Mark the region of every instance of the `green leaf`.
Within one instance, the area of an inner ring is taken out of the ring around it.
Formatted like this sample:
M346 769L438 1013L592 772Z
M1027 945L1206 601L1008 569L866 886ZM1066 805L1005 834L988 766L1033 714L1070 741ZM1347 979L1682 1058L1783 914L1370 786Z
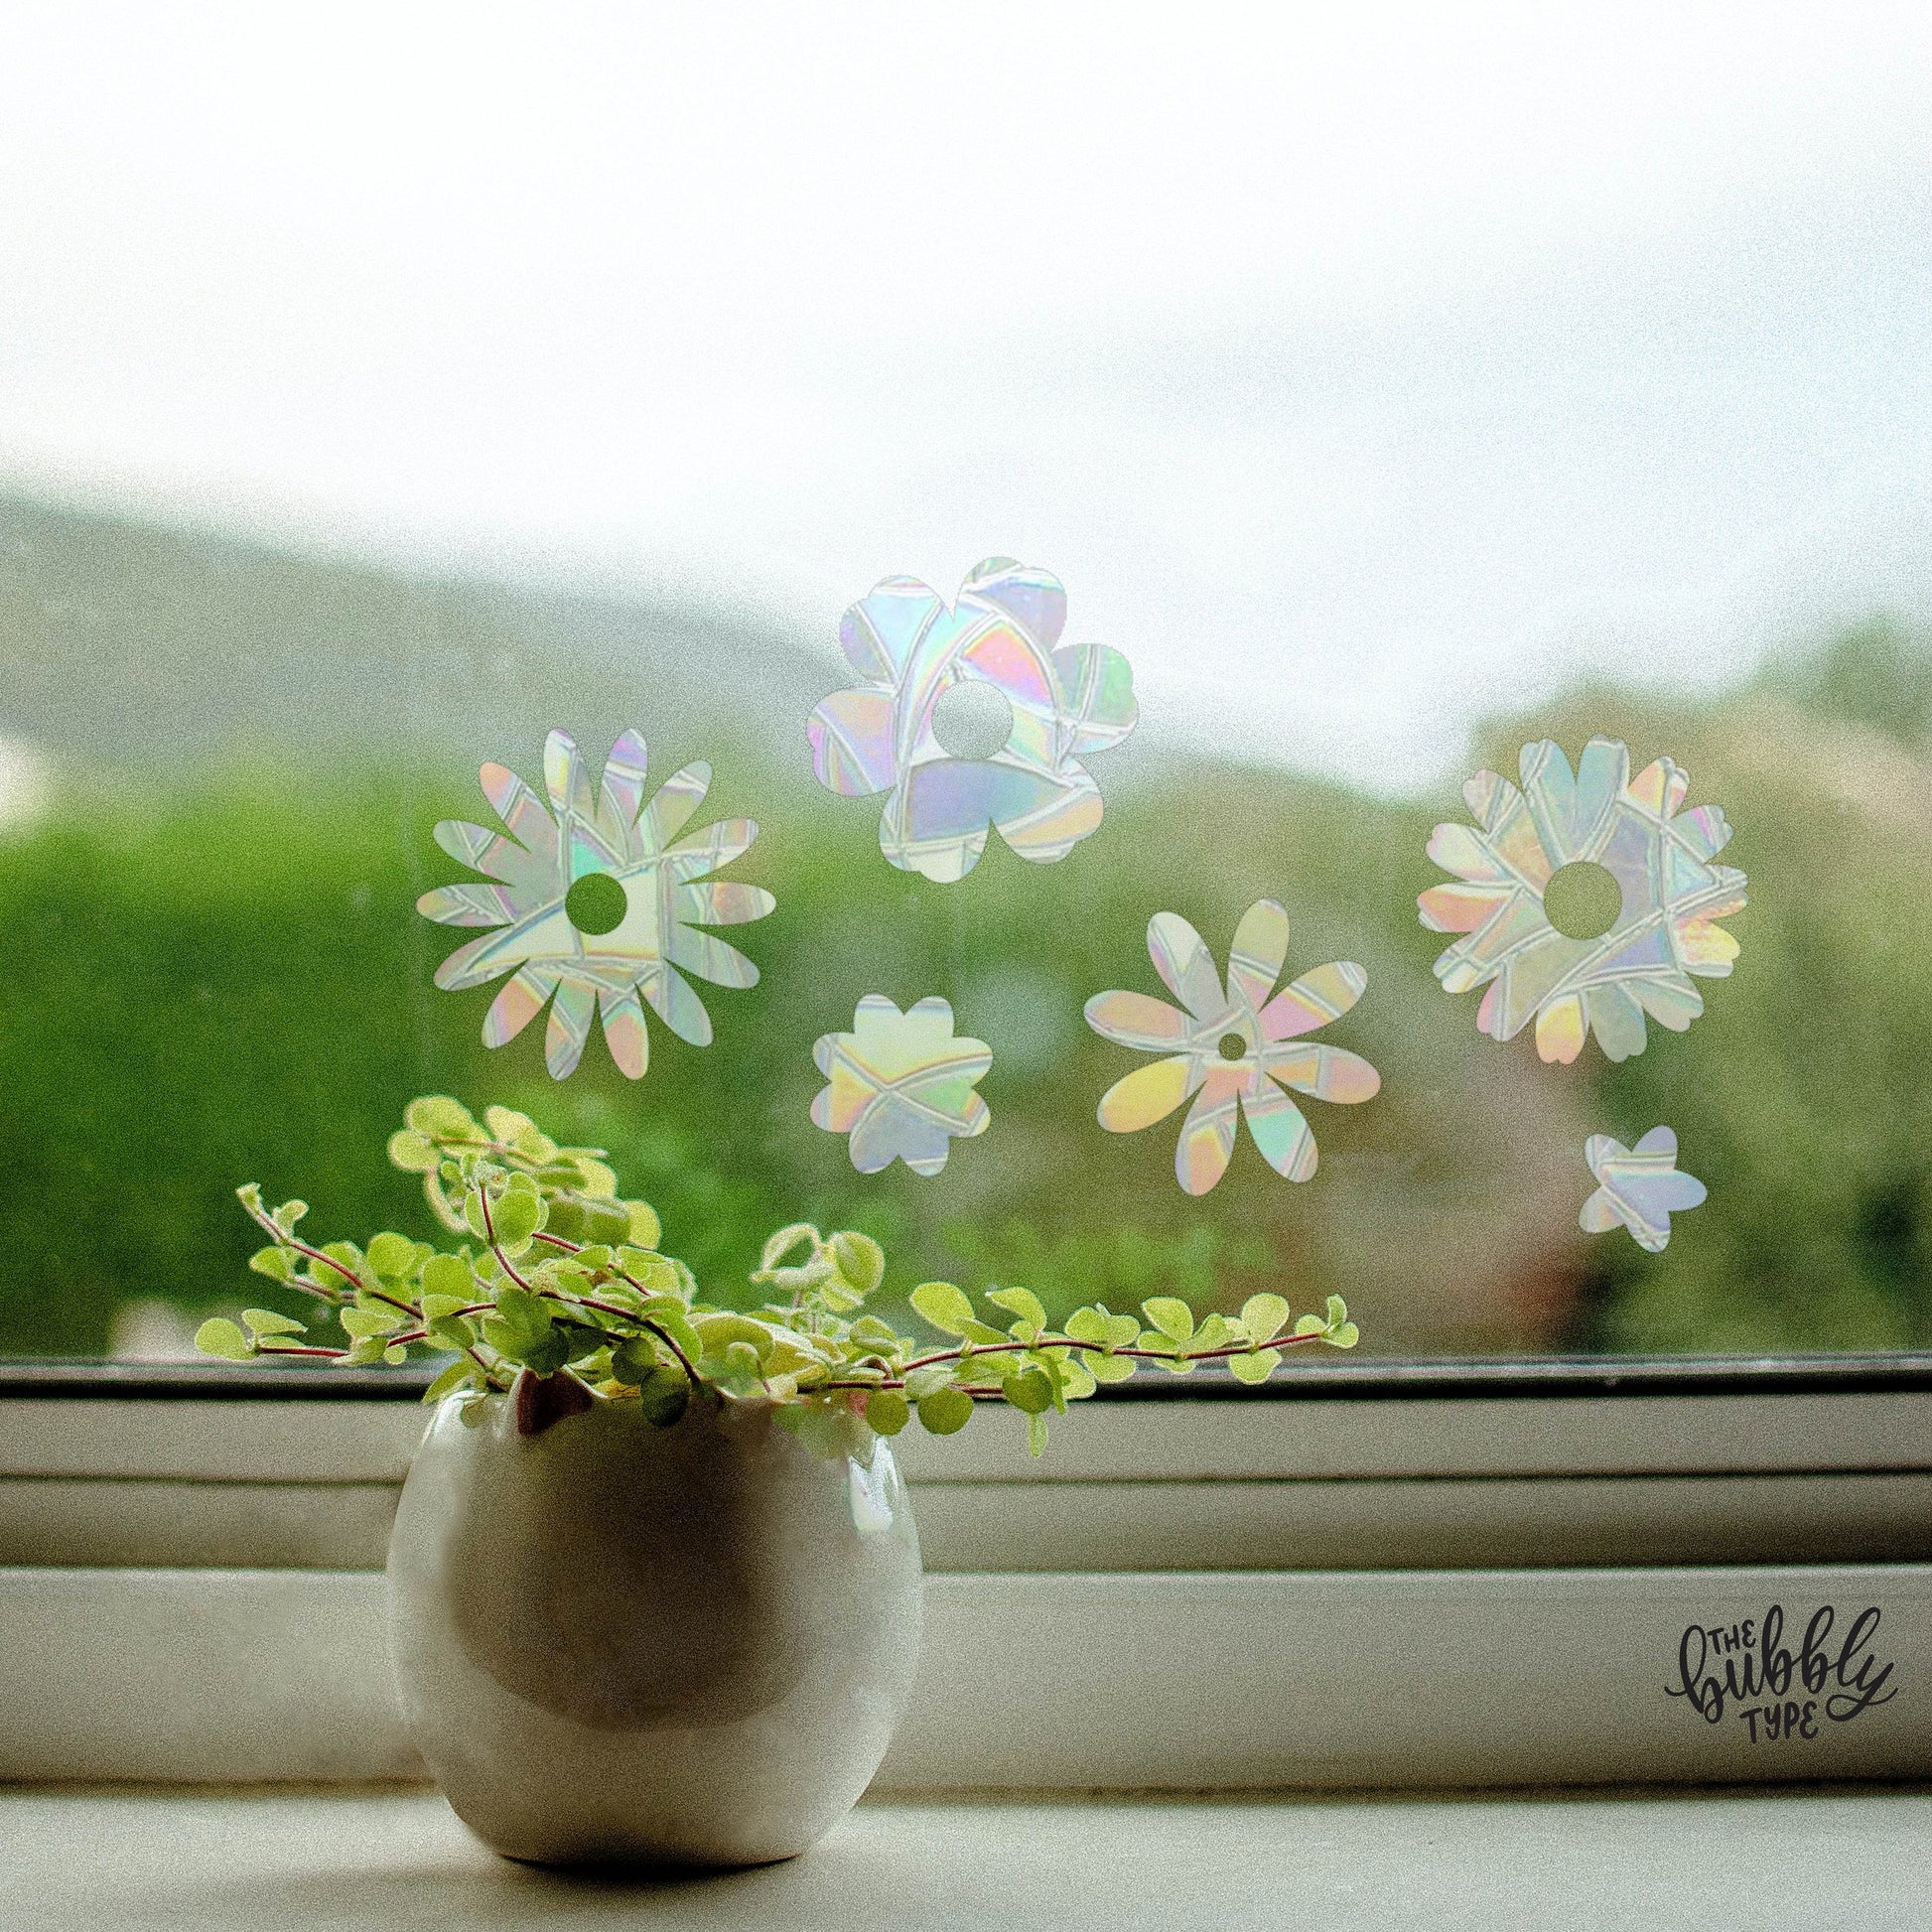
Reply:
M425 1294L421 1302L421 1311L426 1319L433 1321L456 1315L472 1305L471 1298L461 1295L439 1294Z
M1274 1338L1288 1319L1290 1308L1285 1299L1271 1292L1251 1296L1243 1305L1239 1318L1247 1337L1259 1346Z
M439 1150L427 1136L413 1129L405 1128L391 1135L387 1147L388 1159L395 1168L407 1173L429 1173L438 1167L441 1158Z
M1217 1312L1210 1312L1202 1321L1187 1344L1191 1351L1206 1351L1225 1346L1235 1338L1225 1317Z
M1280 1350L1270 1349L1227 1357L1227 1366L1236 1379L1246 1384L1257 1385L1266 1381L1274 1369L1280 1366L1282 1359Z
M905 1393L915 1402L922 1401L927 1395L949 1386L954 1372L951 1364L935 1364L913 1371L904 1378Z
M628 1385L641 1388L659 1362L656 1346L649 1336L626 1337L613 1349L612 1370L617 1379Z
M894 1390L878 1389L867 1398L866 1420L877 1434L888 1437L897 1435L910 1420L910 1407L902 1394Z
M535 1374L546 1377L556 1373L571 1358L572 1342L568 1330L553 1327L548 1334L526 1345L521 1351L521 1359Z
M625 1244L619 1247L616 1256L618 1267L642 1291L648 1294L678 1295L679 1277L673 1264L656 1251Z
M742 1343L753 1349L755 1359L761 1357L772 1345L777 1336L771 1327L752 1316L732 1311L720 1311L697 1316L690 1322L700 1342L701 1351L706 1358L720 1357L733 1345Z
M295 1227L309 1212L307 1203L297 1199L285 1203L275 1208L271 1217L284 1234L292 1234Z
M429 1321L426 1325L430 1336L443 1345L460 1351L470 1349L477 1337L468 1319L444 1317Z
M976 1321L971 1303L964 1293L954 1285L942 1282L928 1282L914 1289L908 1299L913 1310L933 1327L948 1335L963 1336L976 1326L986 1327ZM1005 1336L993 1331L997 1340L1006 1340Z
M840 1276L862 1298L875 1293L883 1282L887 1265L885 1251L878 1241L867 1235L856 1231L840 1231L831 1237L830 1246L834 1262Z
M1192 1311L1185 1302L1171 1297L1157 1297L1143 1303L1143 1312L1155 1328L1178 1344L1186 1344L1195 1331Z
M1110 1384L1123 1382L1131 1378L1139 1366L1135 1358L1088 1351L1082 1354L1081 1359L1088 1372L1097 1381Z
M585 1203L585 1233L589 1243L614 1247L630 1242L632 1234L631 1215L623 1203L592 1200Z
M459 1360L448 1365L432 1382L422 1398L425 1405L435 1405L467 1384L474 1375L474 1365L467 1360Z
M1325 1333L1324 1338L1327 1343L1338 1348L1351 1348L1355 1346L1359 1337L1358 1325L1351 1321L1344 1321Z
M680 1369L666 1363L651 1371L640 1386L641 1405L646 1421L656 1427L671 1427L685 1414L690 1399L691 1385Z
M339 1365L348 1367L367 1366L381 1362L385 1356L385 1345L380 1337L370 1336L355 1339L345 1354L341 1359Z
M916 1404L920 1423L927 1432L937 1436L948 1436L958 1432L971 1419L975 1405L971 1397L956 1388L941 1388L921 1397Z
M474 1118L464 1106L448 1096L430 1095L413 1100L405 1109L405 1122L409 1128L431 1140L480 1141L483 1137Z
M394 1331L401 1323L395 1311L382 1309L367 1309L356 1307L345 1307L337 1311L337 1317L345 1333L356 1339L383 1335Z
M661 1243L662 1231L660 1219L653 1207L647 1201L631 1200L623 1203L628 1212L628 1226L624 1238L630 1245L654 1251Z
M525 1288L510 1284L499 1289L496 1298L497 1311L502 1318L516 1324L527 1326L539 1332L548 1328L552 1320L549 1305Z
M1047 1445L1047 1427L1043 1413L1033 1413L1028 1416L1028 1443L1030 1454L1036 1459L1042 1455Z
M1031 1415L1036 1415L1054 1405L1054 1383L1044 1369L1035 1367L1009 1378L1003 1385L1005 1400Z
M382 1359L389 1366L401 1366L408 1358L408 1349L405 1344L393 1343L384 1349Z
M544 1222L545 1210L541 1196L532 1189L521 1189L511 1186L489 1207L489 1220L496 1244L513 1255L523 1250Z
M878 1317L868 1314L854 1321L849 1332L851 1341L888 1353L897 1351L904 1346L904 1341L891 1325Z
M786 1257L802 1243L815 1250L822 1245L822 1238L817 1229L809 1224L794 1223L777 1230L765 1241L760 1258L760 1271L769 1273L785 1261Z
M1344 1299L1338 1295L1329 1295L1326 1299L1326 1325L1333 1327L1347 1320L1347 1309Z
M1293 1332L1298 1337L1324 1333L1327 1325L1321 1316L1311 1313L1299 1317L1296 1321Z
M1104 1348L1109 1340L1109 1321L1098 1310L1091 1307L1084 1307L1077 1310L1067 1317L1063 1331L1072 1339Z
M240 1327L232 1320L216 1317L205 1321L196 1331L195 1344L202 1352L224 1359L242 1361L250 1360L254 1351Z
M348 1241L334 1241L324 1244L321 1252L349 1276L360 1282L365 1274L365 1260L360 1249ZM335 1270L328 1270L330 1278L340 1280Z
M251 1270L277 1282L288 1283L293 1279L295 1271L293 1261L288 1250L278 1245L271 1245L257 1251L250 1257L248 1265Z
M366 1249L366 1260L378 1277L387 1280L406 1280L413 1272L416 1260L416 1243L410 1238L397 1233L384 1231L372 1237Z
M306 1323L270 1310L248 1309L242 1311L242 1319L252 1335L306 1334Z
M1036 1296L1025 1288L1014 1287L989 1292L985 1298L988 1302L1020 1316L1032 1325L1032 1334L1021 1338L1032 1339L1047 1327L1046 1311Z
M1063 1398L1068 1401L1085 1399L1093 1394L1096 1386L1096 1377L1077 1360L1067 1359L1061 1366Z
M534 1124L526 1114L500 1105L489 1105L484 1110L484 1122L492 1139L506 1146L515 1146L521 1137L533 1130Z
M546 1232L562 1240L581 1244L589 1232L589 1215L583 1203L568 1196L554 1196L549 1200L545 1226Z
M435 1255L422 1266L421 1282L426 1307L431 1298L453 1302L457 1306L463 1306L476 1299L474 1280L468 1263L460 1257L451 1255Z
M651 1313L648 1317L653 1327L670 1340L693 1363L703 1354L703 1345L689 1319L681 1311L661 1311Z

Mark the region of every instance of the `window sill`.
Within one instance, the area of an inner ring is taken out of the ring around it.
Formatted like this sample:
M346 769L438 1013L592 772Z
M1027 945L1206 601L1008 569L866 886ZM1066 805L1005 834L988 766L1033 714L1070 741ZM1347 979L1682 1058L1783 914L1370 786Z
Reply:
M1932 1827L1932 1794L1865 1788L1831 1792L1565 1795L1542 1798L1254 1798L868 1800L817 1849L789 1863L719 1876L651 1882L550 1872L494 1859L431 1792L0 1792L0 1922L51 1932L95 1932L101 1925L221 1932L415 1925L486 1925L504 1932L571 1924L893 1928L1004 1926L1012 1931L1317 1924L1333 1932L1454 1929L1686 1932L1857 1924L1872 1932L1921 1923L1920 1854Z

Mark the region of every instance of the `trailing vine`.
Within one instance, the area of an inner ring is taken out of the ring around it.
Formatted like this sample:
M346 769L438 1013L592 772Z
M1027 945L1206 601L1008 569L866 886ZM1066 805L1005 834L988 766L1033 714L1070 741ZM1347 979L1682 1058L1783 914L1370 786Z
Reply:
M253 1182L236 1190L244 1209L270 1238L249 1266L319 1305L308 1320L260 1308L204 1322L196 1338L204 1352L233 1360L296 1356L349 1366L404 1363L414 1353L449 1357L424 1398L474 1404L493 1392L515 1391L519 1423L530 1429L599 1401L637 1402L650 1423L672 1426L694 1400L773 1402L793 1428L844 1430L857 1420L890 1437L916 1418L933 1435L955 1434L982 1402L1004 1402L1026 1415L1033 1453L1044 1449L1047 1415L1149 1366L1179 1375L1218 1362L1244 1383L1263 1383L1298 1346L1353 1347L1358 1334L1339 1296L1297 1317L1279 1294L1252 1295L1237 1314L1196 1315L1179 1298L1151 1297L1135 1316L1097 1304L1077 1309L1055 1329L1033 1291L1007 1286L985 1292L986 1320L960 1287L934 1280L911 1290L909 1305L943 1341L910 1338L864 1307L885 1283L887 1256L869 1235L791 1224L770 1236L751 1280L768 1299L750 1312L707 1304L689 1267L662 1251L659 1219L646 1201L622 1198L602 1150L560 1146L520 1112L489 1106L481 1121L445 1095L414 1100L387 1150L397 1168L421 1174L429 1207L454 1248L383 1230L366 1241L312 1244L297 1232L309 1209L300 1199L269 1207Z

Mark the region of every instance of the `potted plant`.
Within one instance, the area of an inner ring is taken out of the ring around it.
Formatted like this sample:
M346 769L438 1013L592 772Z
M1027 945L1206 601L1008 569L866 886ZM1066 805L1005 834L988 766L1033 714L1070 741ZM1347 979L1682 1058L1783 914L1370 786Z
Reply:
M1352 1346L1357 1333L1338 1298L1300 1318L1273 1293L1200 1320L1176 1298L1147 1300L1139 1317L1084 1306L1055 1329L1035 1294L1014 1286L984 1296L1000 1326L953 1284L926 1282L908 1300L939 1339L910 1338L864 1307L886 1278L886 1255L867 1235L791 1225L772 1235L751 1280L765 1299L750 1311L708 1304L687 1266L661 1250L658 1218L645 1202L621 1198L601 1150L560 1146L520 1113L433 1096L412 1102L388 1155L422 1180L444 1244L391 1231L316 1246L300 1234L304 1202L268 1207L254 1184L237 1192L269 1239L250 1265L317 1304L310 1322L260 1308L202 1324L202 1349L231 1359L299 1357L353 1366L448 1355L425 1398L436 1410L401 1495L388 1561L391 1650L404 1717L456 1812L499 1853L535 1862L743 1865L796 1855L842 1818L873 1776L910 1692L919 1641L921 1575L915 1526L888 1442L910 1423L949 1436L986 1402L1024 1414L1034 1453L1044 1449L1047 1416L1148 1364L1181 1374L1213 1361L1258 1384L1298 1345Z

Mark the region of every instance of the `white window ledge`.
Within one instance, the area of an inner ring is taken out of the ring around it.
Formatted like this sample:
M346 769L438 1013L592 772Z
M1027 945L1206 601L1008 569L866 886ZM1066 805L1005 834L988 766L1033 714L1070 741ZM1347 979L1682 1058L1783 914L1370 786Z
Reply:
M1737 1569L950 1575L928 1579L924 1643L912 1703L878 1777L881 1790L1450 1787L1932 1777L1932 1568L1922 1566ZM383 1578L373 1573L11 1569L0 1581L0 1776L22 1779L342 1780L421 1777L383 1671L352 1666L383 1654ZM1761 1698L1730 1700L1712 1722L1671 1692L1686 1628L1761 1632L1773 1604L1793 1658L1821 1607L1833 1611L1823 1659L1835 1664L1863 1615L1876 1611L1844 1672L1808 1694L1792 1677L1772 1737ZM1860 1672L1875 1699L1855 1710Z
M652 1882L550 1872L504 1863L481 1848L433 1793L0 1793L0 1923L41 1932L99 1932L100 1927L295 1932L438 1925L515 1932L597 1925L923 1932L928 1928L1053 1932L1318 1927L1324 1932L1746 1932L1851 1926L1873 1932L1924 1926L1923 1849L1932 1833L1932 1795L1866 1790L1823 1793L1565 1796L1541 1799L1260 1799L1256 1798L870 1801L803 1859L748 1872Z

